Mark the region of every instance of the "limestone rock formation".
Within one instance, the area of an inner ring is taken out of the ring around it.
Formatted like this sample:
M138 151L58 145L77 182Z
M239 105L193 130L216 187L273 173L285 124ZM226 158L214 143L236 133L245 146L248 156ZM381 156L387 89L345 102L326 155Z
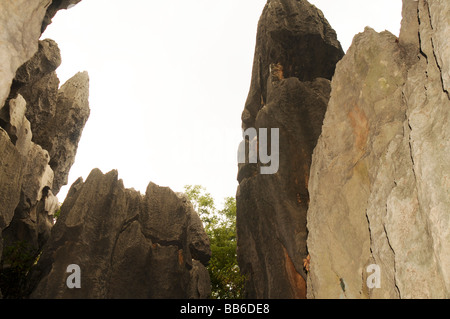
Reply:
M450 101L448 92L450 52L448 38L450 4L444 1L404 0L402 27L399 40L388 32L377 33L369 28L356 36L345 57L338 63L332 83L332 92L321 135L313 156L309 186L311 200L308 212L308 247L311 257L310 274L308 278L308 296L312 298L450 298L450 151ZM380 280L378 288L367 283L374 274L368 265L377 265Z
M0 125L5 129L14 145L23 158L16 163L24 165L22 169L17 171L21 173L21 184L20 193L11 195L11 199L21 198L14 208L8 208L11 215L14 211L14 218L2 228L5 247L24 241L28 244L33 255L38 254L45 240L40 235L47 234L43 237L48 239L49 229L52 225L42 224L39 220L39 214L36 209L43 187L50 186L56 195L61 187L67 183L69 171L74 162L79 141L85 124L89 116L89 79L86 72L79 73L69 80L60 88L58 79L55 72L61 61L59 50L55 42L51 40L40 41L38 52L26 63L19 68L12 86L7 104L0 111Z
M311 81L319 77L329 79L333 76L336 63L343 56L343 52L335 32L325 18L322 12L305 0L298 1L290 0L269 0L264 9L258 25L256 45L253 66L251 86L242 117L244 129L254 126L257 115L263 104L267 104L267 83L270 72L270 65L279 63L283 68L283 78L295 77L302 81Z
M0 158L0 200L1 204L0 207L0 231L3 231L10 223L14 215L14 211L19 203L20 197L20 193L23 177L23 173L24 167L23 163L23 158L10 139L8 134L4 130L0 128L0 148L2 151L2 155ZM2 241L0 236L0 254L2 251Z
M0 24L3 28L0 28L0 64L3 68L0 68L0 109L2 108L9 94L12 81L15 76L17 69L34 55L38 48L38 40L41 35L41 28L43 19L46 13L49 0L18 0L16 1L2 1L0 4Z
M330 81L337 61L344 55L334 32L320 11L306 1L282 0L270 0L266 5L259 21L251 87L242 117L244 129L255 128L279 129L279 169L277 174L260 174L261 164L240 164L238 173L237 210L238 260L241 271L246 277L246 292L248 298L306 298L306 274L303 268L303 259L307 257L306 236L306 215L309 199L307 187L312 153L320 133L330 93Z
M115 170L104 175L100 170L94 169L84 183L81 179L73 184L62 207L60 216L52 231L52 235L43 252L35 269L31 271L30 298L206 298L210 292L209 274L205 267L211 255L208 238L192 205L185 197L179 196L169 189L150 183L144 196L132 189L125 189ZM70 264L77 264L81 270L81 289L69 289L65 283L69 275L66 270Z
M13 83L13 88L19 88L26 85L32 86L44 76L56 70L60 65L62 61L59 48L56 42L50 39L46 39L38 42L38 49L31 59L24 63L17 71Z
M17 98L9 100L9 104L0 110L2 141L1 179L0 186L2 195L0 199L2 208L0 218L1 223L0 228L0 251L1 255L0 262L0 289L6 289L6 296L17 296L19 283L15 278L15 270L25 269L31 265L33 261L32 257L37 255L43 243L39 239L40 227L34 211L41 197L43 186L52 186L53 178L53 172L49 165L50 158L48 152L39 145L32 142L32 135L30 124L25 115L26 109L26 102L22 96L18 94ZM16 249L19 256L27 256L31 258L23 258L21 266L10 262L15 259L11 253L11 249ZM49 233L49 228L43 225L42 232ZM4 280L6 272L13 275L8 275L8 280ZM7 249L5 254L3 248Z
M69 171L74 161L82 130L89 116L89 78L86 72L78 73L61 87L55 71L62 61L58 45L50 39L37 41L57 11L74 5L81 0L6 1L0 4L0 122L0 254L0 288L5 298L21 298L28 295L34 298L205 298L211 293L209 274L205 267L211 256L208 237L194 208L184 195L174 193L169 189L150 184L145 195L124 188L115 171L105 175L95 169L84 184L80 179L71 188L57 224L53 229L51 218L46 212L42 194L44 186L50 186L55 194L66 183ZM66 284L68 262L82 266L82 290L69 290ZM38 265L27 272L42 251ZM17 266L14 256L24 257Z
M47 125L47 136L51 146L48 150L51 158L50 165L55 173L55 178L53 182L53 190L56 195L62 186L67 185L69 172L75 160L79 142L82 134L83 129L90 115L89 100L89 77L87 72L79 72L71 78L59 89L56 104L57 106L55 115Z
M73 163L81 133L89 115L88 90L88 73L80 73L76 75L60 88L55 71L62 61L57 44L51 40L38 41L43 27L49 23L57 10L80 1L75 0L61 1L34 1L2 1L0 5L0 119L1 134L0 151L2 153L0 173L0 265L0 275L12 267L3 252L3 248L10 250L17 245L28 246L31 256L38 254L50 233L51 223L42 223L36 210L41 199L41 193L44 186L50 186L57 193L61 186L66 184L69 170ZM29 265L22 265L24 270L33 263L31 258ZM4 287L5 282L1 281L0 286Z
M82 0L17 0L13 1L2 1L0 4L0 25L5 27L0 28L0 63L3 67L0 70L0 110L4 105L9 93L12 82L16 74L17 69L32 57L38 49L38 40L45 29L51 22L51 20L58 10L66 9Z
M50 149L48 140L51 140L48 131L56 112L57 97L60 83L55 71L61 63L61 55L58 45L52 40L46 39L39 42L39 48L35 55L18 69L11 88L10 97L14 97L18 94L24 97L27 103L26 116L30 122L33 133L33 141L48 150Z
M16 204L16 207L12 207L13 212L17 206L26 207L30 207L37 203L41 196L41 191L44 186L51 185L53 181L53 172L49 165L50 159L48 152L39 145L32 142L32 133L30 128L30 124L25 115L26 111L26 100L20 94L16 98L9 101L9 105L0 110L0 122L5 124L3 126L6 130L5 140L10 140L7 144L6 149L13 147L15 151L13 153L17 154L17 158L14 163L9 164L5 163L5 167L12 167L18 173L11 181L20 180L20 187L18 193L10 193L11 198L21 198L21 202ZM4 181L8 182L8 177L4 176ZM11 215L11 209L7 210ZM7 161L8 157L4 160Z
M30 122L33 135L33 142L40 145L49 152L51 160L50 165L54 172L53 193L57 194L62 186L66 185L70 169L74 162L79 141L84 127L90 115L89 100L89 77L87 72L80 72L71 78L59 88L59 80L55 71L61 62L60 52L58 46L53 40L47 39L39 42L39 50L30 60L19 68L13 83L10 95L21 94L27 102L26 116Z
M68 9L74 6L78 3L82 1L80 0L52 0L51 4L49 5L42 23L41 30L42 34L44 32L48 25L52 23L52 20L55 15L59 10Z

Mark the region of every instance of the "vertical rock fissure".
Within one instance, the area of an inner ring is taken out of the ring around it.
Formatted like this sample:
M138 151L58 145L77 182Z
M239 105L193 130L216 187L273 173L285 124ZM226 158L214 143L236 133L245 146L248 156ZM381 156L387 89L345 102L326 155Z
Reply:
M448 99L450 99L449 91L445 89L445 85L444 80L442 66L441 66L437 57L433 38L433 35L430 35L430 41L432 53L433 53L434 61L438 69L440 74L440 78L443 92L446 94ZM429 27L432 32L434 32L433 22L430 9L429 3L425 0L424 3L425 9L427 13L427 20ZM419 32L419 40L420 38L420 30ZM419 17L419 21L420 23L420 19ZM427 57L427 61L428 63L428 59Z
M132 223L139 220L139 214L136 215L129 219L124 221L120 229L115 238L111 253L110 264L112 267L113 263L113 259L115 254L116 246L121 234L125 232L129 227Z
M440 74L440 78L443 92L446 94L448 99L450 100L450 96L449 91L445 89L445 85L444 80L442 67L440 65L437 57L435 48L433 38L431 38L431 43L434 59L435 62Z
M422 36L420 31L421 23L422 25L422 20L420 14L420 6L418 6L417 11L417 17L418 25L419 27L417 32L418 36L419 44L419 52L426 60L428 65L428 58L427 54L423 51L422 46Z
M386 238L386 240L391 251L392 251L393 257L393 266L394 284L395 288L398 295L401 300L401 293L397 283L397 275L396 277L397 272L396 259L395 255L395 251L390 241L388 232L385 224L383 224L383 228ZM387 206L386 209L387 211Z

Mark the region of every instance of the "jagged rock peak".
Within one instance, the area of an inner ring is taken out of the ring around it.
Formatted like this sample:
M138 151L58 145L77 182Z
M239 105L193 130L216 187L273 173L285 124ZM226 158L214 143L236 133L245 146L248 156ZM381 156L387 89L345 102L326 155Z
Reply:
M205 267L211 256L208 239L198 216L186 198L179 196L167 187L163 187L150 183L144 196L132 189L125 189L115 170L105 174L95 168L84 182L80 179L73 184L61 209L61 215L54 227L50 238L35 269L31 271L29 291L31 298L200 298L206 298L210 292L209 274ZM66 267L76 263L82 270L82 289L69 289L66 284L67 273Z
M17 69L31 58L38 51L38 42L41 35L44 30L58 10L67 8L81 1L81 0L16 0L12 1L0 1L0 25L5 26L0 29L0 63L3 67L0 70L0 109L3 107L10 91L12 80L14 79Z
M52 147L49 152L51 158L50 165L55 172L55 177L53 185L54 194L57 194L62 186L67 185L69 172L75 160L79 142L85 125L90 115L89 98L89 74L85 71L78 73L68 80L58 91L56 113L52 122L54 134L52 141Z
M308 254L306 244L307 233L306 224L306 215L309 200L308 187L309 171L313 150L317 142L330 95L330 80L334 73L336 63L344 54L333 30L320 11L306 1L282 0L267 2L259 22L250 90L242 116L243 128L268 129L275 128L279 130L278 171L273 174L260 174L261 163L241 163L238 170L237 215L238 259L241 271L246 277L246 296L250 298L306 298L306 273L302 264ZM258 149L259 135L245 142L249 148Z
M10 93L10 100L18 95L23 96L27 102L26 117L30 121L33 141L49 152L51 159L51 167L55 173L53 191L56 195L60 188L67 184L68 173L75 160L78 145L84 126L90 116L89 101L89 76L86 71L77 73L59 88L59 80L55 71L62 61L58 45L52 40L46 39L39 42L39 48L35 55L18 69Z
M68 96L67 98L71 100L73 99L73 104L79 104L79 107L88 112L89 106L88 100L89 96L89 75L87 71L82 71L84 72L79 72L72 77L64 83L59 91L59 94Z
M62 61L59 47L55 41L51 39L43 39L45 40L39 41L38 50L34 56L17 70L14 80L13 87L17 87L25 84L32 85L46 75L56 70L60 66ZM14 96L14 92L10 92L10 96Z
M320 10L306 1L286 0L274 0L267 3L259 20L251 84L250 90L242 117L244 128L252 127L258 112L267 99L267 81L269 77L271 64L280 64L283 68L283 74L284 78L295 77L302 81L311 81L319 77L331 80L336 64L344 54L336 34Z

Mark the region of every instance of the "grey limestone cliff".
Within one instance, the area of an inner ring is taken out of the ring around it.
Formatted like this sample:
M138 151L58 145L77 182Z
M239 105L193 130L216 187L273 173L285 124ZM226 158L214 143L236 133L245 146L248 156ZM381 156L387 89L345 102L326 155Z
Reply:
M378 33L369 28L356 36L345 57L338 63L332 83L331 97L318 145L314 151L309 188L311 199L308 215L308 248L311 255L311 269L308 281L308 295L312 298L448 298L450 290L450 128L449 72L450 52L448 44L448 34L450 18L450 6L448 2L431 0L425 1L404 0L402 28L399 39L388 32ZM379 287L367 283L368 277L374 274L370 265L378 265Z

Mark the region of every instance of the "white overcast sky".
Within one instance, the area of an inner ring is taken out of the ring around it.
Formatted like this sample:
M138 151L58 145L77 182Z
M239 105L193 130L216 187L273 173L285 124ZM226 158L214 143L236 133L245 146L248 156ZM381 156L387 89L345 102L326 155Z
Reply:
M175 191L182 191L185 184L201 184L213 195L219 208L225 196L235 196L237 185L237 148L241 138L241 115L249 89L256 36L257 24L266 0L173 0L169 1L145 0L84 0L72 9L59 11L42 37L54 39L60 46L63 61L57 72L62 83L79 71L88 71L90 78L90 100L91 114L83 132L76 159L69 176L69 184L57 195L62 202L72 182L81 176L85 179L93 168L100 168L104 173L117 168L126 188L134 188L144 193L149 182L171 187ZM401 19L401 0L309 0L321 10L336 32L344 50L348 49L355 34L363 31L366 25L378 31L388 30L398 36Z

